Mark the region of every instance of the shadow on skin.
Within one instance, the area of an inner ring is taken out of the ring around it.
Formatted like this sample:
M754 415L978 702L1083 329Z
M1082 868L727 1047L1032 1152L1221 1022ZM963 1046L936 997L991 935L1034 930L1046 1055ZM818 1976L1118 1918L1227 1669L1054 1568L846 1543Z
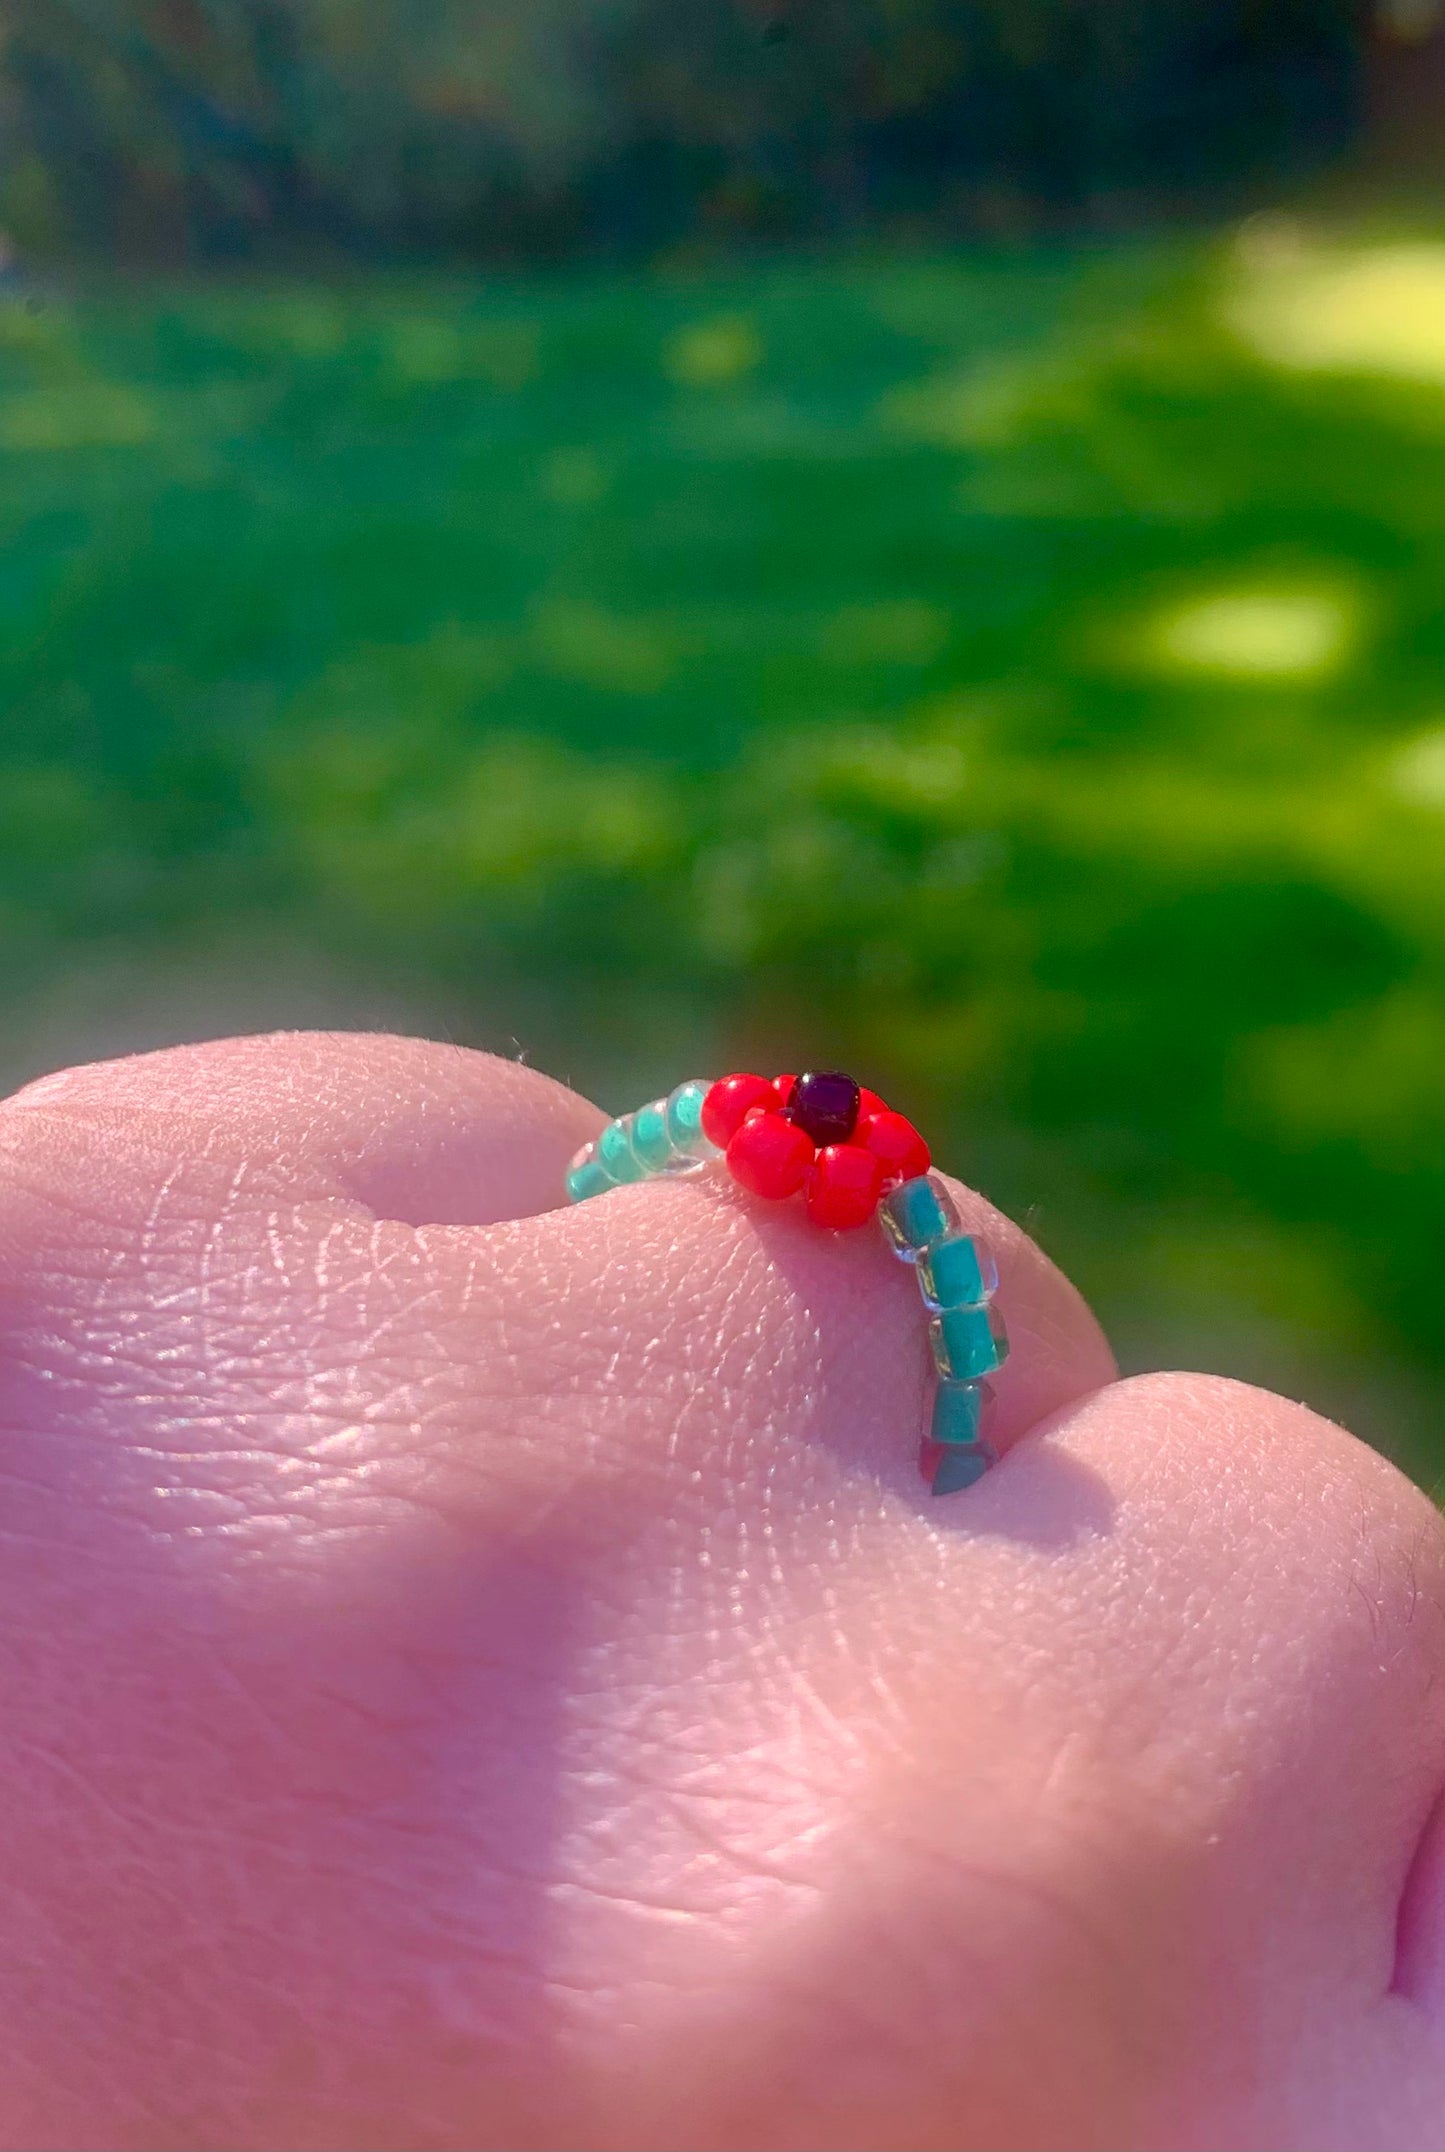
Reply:
M1113 1529L1117 1508L1116 1496L1101 1475L1044 1436L1030 1434L975 1487L957 1495L928 1500L943 1527L1007 1539L1044 1550L1064 1550L1086 1539L1106 1538Z

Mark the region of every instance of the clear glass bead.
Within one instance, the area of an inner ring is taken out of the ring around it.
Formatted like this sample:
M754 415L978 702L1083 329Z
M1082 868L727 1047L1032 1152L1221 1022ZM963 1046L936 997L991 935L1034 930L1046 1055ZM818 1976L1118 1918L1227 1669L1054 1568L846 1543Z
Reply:
M718 1149L703 1132L701 1115L703 1103L712 1085L705 1080L692 1079L677 1086L666 1101L667 1126L674 1154L672 1170L687 1170L720 1155Z
M962 1223L949 1191L938 1175L931 1173L900 1182L882 1200L879 1211L880 1223L894 1253L905 1262L916 1263L920 1255L932 1247L962 1233Z
M589 1143L575 1155L566 1174L566 1190L569 1201L577 1203L604 1192L615 1184L597 1158L595 1146Z
M659 1099L637 1110L631 1118L631 1146L634 1157L648 1175L664 1172L673 1162L674 1148L668 1125L666 1099Z
M940 1452L932 1480L932 1494L940 1496L960 1491L976 1484L996 1461L993 1452L983 1443L967 1447L946 1446Z
M980 1380L964 1382L940 1380L933 1395L928 1439L943 1446L966 1446L985 1441L991 1428L995 1409L994 1393L988 1383Z
M944 1379L963 1383L989 1374L1003 1365L1009 1350L1006 1330L993 1303L980 1306L940 1311L928 1325L930 1341L938 1374Z
M925 1305L932 1311L975 1306L989 1299L998 1288L997 1264L986 1244L967 1234L953 1237L924 1250L917 1258L917 1280Z
M644 1169L632 1151L630 1116L611 1121L597 1140L597 1158L614 1183L636 1182L644 1177Z

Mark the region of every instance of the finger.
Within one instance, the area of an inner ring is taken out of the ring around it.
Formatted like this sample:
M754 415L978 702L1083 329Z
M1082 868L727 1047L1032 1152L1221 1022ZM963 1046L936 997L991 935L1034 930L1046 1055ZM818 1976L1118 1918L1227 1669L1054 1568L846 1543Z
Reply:
M8 1102L8 1112L51 1117L56 1145L93 1150L152 1177L165 1161L199 1189L218 1158L227 1171L241 1158L254 1187L291 1199L348 1196L384 1220L483 1224L550 1208L562 1201L566 1160L602 1125L602 1116L576 1093L519 1063L453 1046L389 1035L296 1033L224 1040L73 1069L37 1081ZM32 1149L45 1141L32 1126L24 1139Z

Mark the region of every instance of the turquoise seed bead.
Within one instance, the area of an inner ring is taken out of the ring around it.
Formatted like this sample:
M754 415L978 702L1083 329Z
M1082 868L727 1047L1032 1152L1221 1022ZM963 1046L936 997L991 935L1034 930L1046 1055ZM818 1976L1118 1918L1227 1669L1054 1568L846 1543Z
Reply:
M969 1488L981 1479L995 1461L992 1452L981 1444L972 1447L944 1449L933 1477L932 1492L936 1497Z
M993 1396L987 1384L977 1381L962 1382L941 1380L934 1393L929 1439L943 1446L967 1446L982 1442L992 1415Z
M637 1110L632 1117L631 1145L634 1156L647 1174L663 1172L672 1161L674 1152L668 1125L666 1100L658 1100Z
M675 1151L682 1156L698 1160L716 1154L716 1148L705 1135L702 1128L702 1107L710 1086L702 1080L689 1080L676 1087L666 1102L666 1115L669 1135Z
M597 1140L597 1158L615 1183L634 1182L644 1177L644 1169L635 1156L631 1144L630 1117L612 1121Z
M896 1255L908 1263L916 1262L922 1252L961 1233L961 1221L945 1185L932 1173L901 1182L883 1198L879 1213L881 1225Z
M934 1311L978 1305L992 1296L997 1287L997 1267L990 1253L965 1234L937 1244L919 1255L917 1269L918 1286L927 1306Z
M929 1324L929 1337L940 1378L960 1382L986 1375L1003 1365L1008 1353L1008 1339L1001 1320L991 1304L976 1307L941 1311Z
M576 1203L601 1193L616 1184L596 1157L584 1159L569 1170L566 1177L566 1189L569 1200Z

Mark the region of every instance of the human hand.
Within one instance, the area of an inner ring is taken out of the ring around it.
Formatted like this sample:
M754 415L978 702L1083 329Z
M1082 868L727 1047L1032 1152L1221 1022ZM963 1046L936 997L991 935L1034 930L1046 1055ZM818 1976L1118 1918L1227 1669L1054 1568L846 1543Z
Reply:
M0 1608L5 2037L0 2146L118 2148L881 2148L1445 2147L1445 1879L1430 1822L1445 1775L1440 1519L1381 1458L1293 1403L1211 1377L1160 1374L1120 1383L1087 1309L1026 1236L962 1193L998 1248L1013 1355L998 1382L1002 1465L970 1493L933 1502L914 1465L924 1377L916 1292L870 1234L832 1239L706 1175L556 1210L567 1157L601 1125L595 1109L539 1075L480 1055L393 1038L294 1037L210 1045L46 1078L0 1109Z

